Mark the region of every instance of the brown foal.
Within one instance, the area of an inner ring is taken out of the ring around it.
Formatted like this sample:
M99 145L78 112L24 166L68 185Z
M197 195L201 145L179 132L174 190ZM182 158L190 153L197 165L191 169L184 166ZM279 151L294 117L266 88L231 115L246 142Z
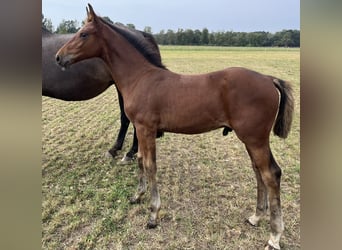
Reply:
M150 184L151 198L151 213L147 226L151 228L156 227L161 203L156 181L156 132L169 132L191 134L201 133L224 127L232 129L245 146L251 159L257 182L257 204L255 214L247 220L253 225L257 225L260 219L266 215L269 203L270 209L270 220L271 234L266 249L280 249L279 242L284 228L281 209L280 188L281 171L272 154L269 143L269 137L273 126L273 131L278 137L286 138L290 130L294 103L289 83L274 77L261 74L244 68L234 67L210 73L197 75L183 75L172 72L163 67L159 67L152 63L152 59L142 52L141 43L132 36L129 29L116 25L109 24L95 14L93 8L89 5L87 23L77 32L75 36L56 53L56 60L61 67L65 67L82 60L94 57L100 57L108 66L116 85L123 97L125 111L129 119L135 125L139 144L138 149L139 182L137 191L131 201L138 202L146 191L146 182Z

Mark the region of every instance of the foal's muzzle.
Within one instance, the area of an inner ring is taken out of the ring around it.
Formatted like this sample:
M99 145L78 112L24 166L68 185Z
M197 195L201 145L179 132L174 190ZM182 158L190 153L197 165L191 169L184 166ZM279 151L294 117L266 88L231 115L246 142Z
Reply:
M57 54L55 58L56 62L62 69L64 71L68 65L69 66L71 64L71 60L70 62L69 57L65 56L64 57L60 55Z

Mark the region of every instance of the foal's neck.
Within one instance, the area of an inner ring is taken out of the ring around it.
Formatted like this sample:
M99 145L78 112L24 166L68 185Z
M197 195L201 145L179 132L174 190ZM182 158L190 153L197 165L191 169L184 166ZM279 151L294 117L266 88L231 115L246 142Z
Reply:
M105 29L103 33L104 49L102 59L106 62L110 69L113 78L119 91L124 95L131 89L146 72L151 70L157 68L157 67L153 65L135 48L121 35L105 25Z

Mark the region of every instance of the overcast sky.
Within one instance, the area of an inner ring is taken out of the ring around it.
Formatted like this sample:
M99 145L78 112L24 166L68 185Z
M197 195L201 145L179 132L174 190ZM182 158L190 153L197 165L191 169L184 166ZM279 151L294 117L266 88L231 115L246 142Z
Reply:
M187 29L200 29L207 28L210 32L215 31L242 31L246 32L259 31L267 31L272 33L286 29L300 29L300 0L170 0L166 1L158 0L86 0L70 0L66 1L56 0L42 0L42 12L46 18L50 18L55 29L62 20L77 20L81 26L81 21L85 19L86 15L86 7L88 2L92 5L96 13L102 16L107 16L113 21L125 24L130 23L134 24L136 28L142 30L147 26L151 27L153 33L157 33L163 29L166 31L170 29L177 31L178 28Z

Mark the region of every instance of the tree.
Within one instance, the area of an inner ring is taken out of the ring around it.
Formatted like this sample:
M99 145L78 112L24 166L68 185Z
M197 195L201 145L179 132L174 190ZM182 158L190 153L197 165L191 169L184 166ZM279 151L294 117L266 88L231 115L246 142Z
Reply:
M281 41L282 46L287 47L292 47L293 43L292 45L292 32L290 31L284 31L283 34Z
M268 40L268 33L264 32L250 32L252 33L248 33L249 46L259 47L264 46L269 46L270 44Z
M299 31L295 30L286 30L285 33L283 37L283 42L285 47L289 46L290 47L299 47L300 45L300 35Z
M169 29L168 29L165 35L166 37L166 42L167 40L166 44L172 45L176 45L177 43L177 35L175 34L173 30Z
M185 35L184 30L179 28L177 31L176 36L176 44L179 45L185 45Z
M125 26L123 23L119 22L115 22L115 25L121 26Z
M152 34L152 28L149 26L147 26L144 28L144 32L151 34Z
M209 36L209 45L216 45L216 38L214 33L210 33Z
M79 29L77 20L65 20L63 19L61 23L59 25L56 30L56 33L62 34L71 33L76 33Z
M188 29L184 30L180 28L175 32L169 29L166 33L163 29L159 34L155 34L156 39L159 44L182 45L202 45L225 46L255 46L259 47L274 46L300 47L300 30L284 30L280 32L276 32L275 34L263 31L251 32L244 32L222 31L209 33L208 29L204 28L201 31L197 29L195 30Z
M42 15L42 27L43 27L48 30L52 33L53 31L53 27L51 19L45 18L43 14Z
M183 44L186 45L193 45L194 35L194 34L193 30L189 29L188 29L184 31L184 40Z
M300 47L300 31L298 30L292 30L292 34L293 44L294 47Z
M207 28L203 28L202 31L201 39L201 43L204 45L208 45L209 43L209 32Z
M202 32L200 30L196 29L194 32L192 42L192 44L197 45L201 45L202 43Z
M127 27L131 29L135 29L135 25L134 24L130 24L130 23L126 25Z
M114 22L107 16L103 16L102 18L109 23L114 24Z

